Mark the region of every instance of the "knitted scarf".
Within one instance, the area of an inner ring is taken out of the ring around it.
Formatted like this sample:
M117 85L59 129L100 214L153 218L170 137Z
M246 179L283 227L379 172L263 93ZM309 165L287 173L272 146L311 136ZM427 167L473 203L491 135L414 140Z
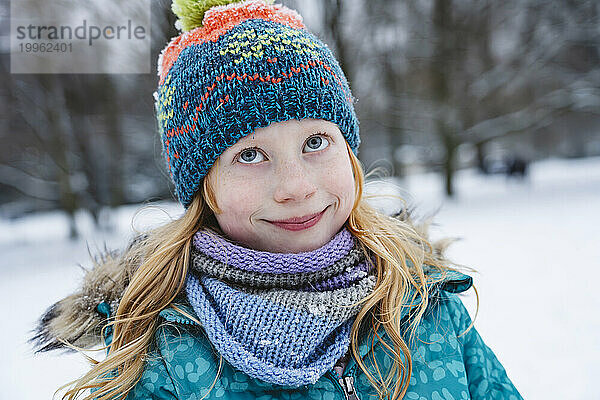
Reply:
M251 376L266 382L292 387L315 383L321 376L333 367L337 360L345 354L349 347L351 326L361 306L359 302L371 293L376 281L371 263L367 263L353 236L344 228L325 245L311 252L285 254L252 250L233 243L209 230L201 230L195 234L191 265L186 284L186 294L210 341L224 358L233 366Z

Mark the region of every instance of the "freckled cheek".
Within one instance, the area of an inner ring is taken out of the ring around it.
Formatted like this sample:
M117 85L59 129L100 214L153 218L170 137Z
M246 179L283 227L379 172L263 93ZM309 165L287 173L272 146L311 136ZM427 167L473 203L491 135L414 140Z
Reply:
M250 215L260 208L262 202L261 197L259 192L255 190L249 190L248 182L244 183L240 182L222 188L220 195L217 199L217 203L222 212L219 218L230 223L244 223L248 221Z
M330 173L323 175L323 183L325 188L333 195L340 198L343 203L350 203L350 208L353 204L355 195L355 185L352 171L349 160L344 160L336 163L333 168L329 169Z

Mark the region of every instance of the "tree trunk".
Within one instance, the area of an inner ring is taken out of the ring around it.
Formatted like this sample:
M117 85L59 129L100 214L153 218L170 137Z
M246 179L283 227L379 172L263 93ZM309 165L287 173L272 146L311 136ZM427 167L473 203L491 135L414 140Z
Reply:
M452 51L453 47L451 14L452 8L451 0L435 0L433 11L433 25L435 46L431 69L431 80L434 100L437 110L435 114L437 133L445 150L445 157L443 163L445 182L445 193L450 197L454 196L453 180L455 164L456 150L453 128L449 126L450 92L450 73L452 65Z

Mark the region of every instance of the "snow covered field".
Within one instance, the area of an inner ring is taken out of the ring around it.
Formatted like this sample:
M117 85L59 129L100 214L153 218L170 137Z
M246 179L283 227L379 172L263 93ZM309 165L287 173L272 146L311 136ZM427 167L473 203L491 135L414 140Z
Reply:
M463 239L449 247L448 255L456 262L479 270L474 276L480 296L480 309L475 326L506 368L510 377L526 399L599 399L594 385L600 375L600 299L597 288L600 277L600 158L581 160L551 160L532 164L527 183L510 182L501 176L483 178L471 170L461 171L456 180L457 199L449 202L442 198L440 177L433 174L414 175L402 183L404 197L418 205L417 211L423 215L440 206L431 234L435 237L457 236ZM3 361L0 365L0 399L50 399L55 389L84 372L86 365L81 356L48 354L34 356L26 342L37 319L46 307L75 289L81 276L77 263L89 267L86 240L92 251L106 242L109 247L120 247L130 235L132 215L138 207L123 207L110 215L118 227L114 232L93 232L85 215L81 215L78 222L85 231L81 241L68 241L65 217L57 213L48 213L13 221L0 221L0 250L2 254L0 269L0 308L3 318L0 340L3 345ZM143 212L135 222L137 228L165 221L166 216L158 210ZM183 210L175 204L162 204L175 217ZM463 299L472 312L475 308L473 290Z

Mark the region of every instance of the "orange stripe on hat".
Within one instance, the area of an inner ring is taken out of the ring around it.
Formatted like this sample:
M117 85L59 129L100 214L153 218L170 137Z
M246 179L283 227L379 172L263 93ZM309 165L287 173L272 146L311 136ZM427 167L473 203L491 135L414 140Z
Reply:
M296 29L305 29L302 18L297 12L279 4L269 5L260 0L251 0L244 2L212 7L204 14L203 25L173 38L161 54L159 64L159 84L162 85L167 74L183 50L190 45L204 43L210 41L214 42L226 32L245 20L252 19L261 19L280 23Z

